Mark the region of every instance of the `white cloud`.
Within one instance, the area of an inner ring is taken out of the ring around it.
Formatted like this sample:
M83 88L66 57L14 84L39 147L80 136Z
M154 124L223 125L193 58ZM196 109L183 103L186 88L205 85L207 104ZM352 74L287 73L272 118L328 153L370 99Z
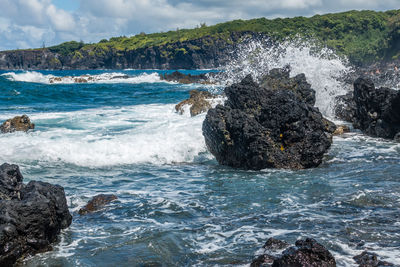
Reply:
M47 14L49 20L52 24L55 30L62 31L73 31L76 27L74 19L72 15L67 12L63 10L58 9L53 5L48 5L46 9L46 16Z
M69 11L59 8L50 0L0 0L0 41L0 50L7 49L33 47L41 47L43 40L48 45L71 40L83 40L87 42L96 42L103 38L109 38L115 36L136 34L140 32L152 32L172 30L178 28L191 28L205 21L208 25L235 19L245 19L262 17L273 18L280 16L311 16L317 12L324 13L342 11L353 9L372 9L377 10L398 9L399 0L340 0L336 1L326 0L234 0L101 0L80 0L80 7L74 11Z

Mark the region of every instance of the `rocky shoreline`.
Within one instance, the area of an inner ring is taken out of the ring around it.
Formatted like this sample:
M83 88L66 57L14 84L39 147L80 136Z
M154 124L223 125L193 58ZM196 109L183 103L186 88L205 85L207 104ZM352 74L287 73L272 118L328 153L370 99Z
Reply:
M23 178L17 165L11 165L6 163L0 166L0 266L12 266L15 262L21 258L47 251L52 249L52 244L56 242L61 230L66 228L72 223L72 217L69 212L65 195L64 190L61 186L51 184L38 181L32 181L27 184L23 184Z

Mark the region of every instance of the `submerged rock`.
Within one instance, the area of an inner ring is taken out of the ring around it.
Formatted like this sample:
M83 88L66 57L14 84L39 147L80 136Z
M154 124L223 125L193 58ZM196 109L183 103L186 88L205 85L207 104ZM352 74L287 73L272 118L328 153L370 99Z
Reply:
M17 131L22 131L26 132L31 129L34 129L35 125L31 123L30 119L27 115L23 115L21 116L17 116L4 122L0 127L0 131L3 133L9 133Z
M303 266L328 267L332 267L336 266L335 260L331 253L324 247L315 240L310 238L306 238L308 239L296 241L295 246L289 248L285 250L279 255L273 255L265 254L260 256L252 262L251 267L257 267L263 266L270 267ZM280 246L283 250L286 246Z
M93 197L84 208L80 209L79 212L80 215L83 215L94 212L102 208L109 203L117 199L117 196L110 194L101 194Z
M192 117L207 111L211 108L211 102L216 96L211 94L210 92L206 91L191 90L189 99L187 99L181 102L175 106L175 110L180 114L183 114L185 105L189 105L190 107L190 113Z
M51 184L37 181L31 181L26 185L22 183L23 178L17 165L4 164L0 166L0 266L12 266L20 257L50 250L51 244L56 241L61 229L67 228L71 223L72 219L67 206L64 190L61 186Z
M392 267L399 266L388 262L379 260L378 258L378 254L365 251L362 253L354 257L353 258L359 266L360 267L375 267L392 266Z
M323 118L319 110L311 105L314 101L304 82L302 76L295 79L298 83L291 80L287 82L291 86L278 89L276 84L284 84L281 74L275 84L273 76L265 78L262 88L249 75L240 82L224 89L227 99L224 106L218 105L214 108L209 110L203 125L203 134L208 148L220 164L247 169L282 168L299 169L315 167L321 163L324 155L330 147L332 140L332 134L335 128ZM269 84L274 84L273 88L269 88ZM309 92L304 94L299 91Z

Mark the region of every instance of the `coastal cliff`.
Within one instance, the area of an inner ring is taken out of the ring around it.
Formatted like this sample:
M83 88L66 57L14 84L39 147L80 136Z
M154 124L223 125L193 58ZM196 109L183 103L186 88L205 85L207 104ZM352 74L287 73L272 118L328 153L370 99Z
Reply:
M177 42L154 46L144 47L136 49L125 49L121 50L111 46L101 47L92 45L83 47L72 52L64 53L57 52L57 49L47 48L27 50L20 50L0 52L0 69L6 70L11 69L28 69L32 70L49 69L124 69L128 68L141 69L201 69L218 67L228 60L228 52L233 49L234 44L251 35L248 33L233 33L226 38L219 38L215 36L205 36L198 39Z

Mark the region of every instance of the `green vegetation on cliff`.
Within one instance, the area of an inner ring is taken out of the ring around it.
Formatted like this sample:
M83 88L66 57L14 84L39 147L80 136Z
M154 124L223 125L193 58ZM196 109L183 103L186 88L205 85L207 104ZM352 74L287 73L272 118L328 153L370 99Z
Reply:
M318 15L309 18L303 17L268 19L264 18L248 20L237 20L210 26L203 25L194 29L184 29L160 33L147 34L143 33L130 37L115 37L108 40L103 40L95 44L86 44L75 42L69 42L48 48L50 51L77 58L81 56L80 50L85 51L91 56L103 55L112 51L116 53L158 46L166 46L186 41L200 39L206 36L231 42L230 37L232 33L263 33L277 40L281 40L294 37L311 38L319 41L341 54L348 56L352 62L360 64L378 60L400 58L400 10L393 10L384 12L366 11L352 11L334 14Z

